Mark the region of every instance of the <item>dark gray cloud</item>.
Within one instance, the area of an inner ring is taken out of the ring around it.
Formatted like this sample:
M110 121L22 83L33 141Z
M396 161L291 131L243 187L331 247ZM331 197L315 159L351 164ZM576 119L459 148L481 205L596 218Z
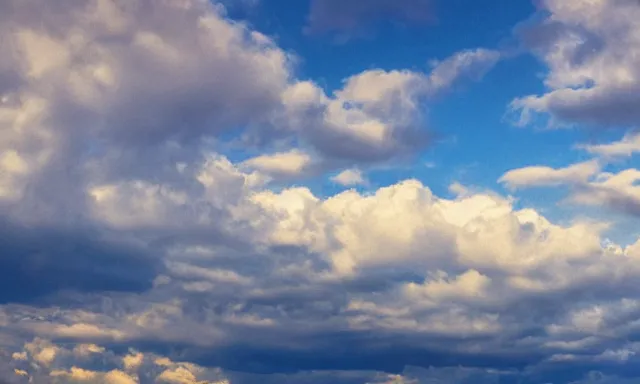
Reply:
M2 253L0 260L0 303L25 303L63 290L76 290L84 292L111 291L140 292L150 288L155 277L163 268L161 261L151 255L147 249L123 241L123 236L118 234L105 235L85 228L75 228L23 225L4 220L0 222L0 246Z
M575 384L621 384L636 383L631 372L624 369L616 371L614 366L605 367L601 364L594 364L588 369L575 364L562 371L553 366L539 367L536 373L529 368L524 370L508 370L466 367L462 365L447 368L406 366L397 374L363 370L320 370L270 374L251 373L204 367L181 360L169 359L161 354L111 349L99 345L79 344L56 344L43 339L33 339L11 353L3 352L0 356L0 370L6 383L36 382L71 383L84 382L88 379L101 383L131 383L138 382L143 384L180 382L185 384L212 383L255 384L259 383L298 384L317 384L329 382L340 384L428 384L498 384L570 383Z

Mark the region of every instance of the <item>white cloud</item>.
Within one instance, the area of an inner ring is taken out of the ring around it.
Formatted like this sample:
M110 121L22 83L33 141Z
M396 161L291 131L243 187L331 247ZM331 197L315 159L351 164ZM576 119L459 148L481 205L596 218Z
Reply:
M332 177L331 180L334 182L344 186L352 186L366 184L367 182L361 171L358 169L347 169Z
M636 133L634 134L627 134L620 140L612 143L593 145L579 145L578 147L585 150L590 153L607 158L618 157L629 157L638 152L640 152L640 134Z
M450 280L440 277L436 280L428 281L421 285L412 283L407 286L407 293L413 295L424 295L431 299L440 301L453 299L459 296L471 298L481 297L486 294L485 288L491 284L491 279L481 274L475 270L470 270Z
M235 142L255 145L260 148L282 148L282 142L293 143L291 152L257 156L247 164L273 173L298 174L308 167L311 159L296 147L309 147L327 167L342 167L361 162L380 161L412 154L429 143L429 134L423 120L424 98L460 79L487 71L497 59L497 53L485 50L465 51L437 65L432 75L404 70L393 71L371 70L347 78L343 87L328 95L313 82L296 79L292 70L293 58L268 37L243 24L226 19L220 6L194 0L180 2L137 0L125 4L117 1L84 0L74 6L74 12L56 12L47 1L11 1L4 8L1 34L11 37L2 42L0 97L0 153L0 200L10 206L11 215L36 222L82 221L100 193L103 207L126 193L132 205L148 199L142 220L150 223L175 212L157 212L157 201L171 199L177 206L183 197L175 194L176 185L185 181L181 178L211 152L211 144L225 142L221 137L240 136ZM123 212L105 210L93 213L120 226L128 225ZM171 187L157 190L158 180L171 180Z
M546 65L548 69L544 82L549 91L542 95L531 95L514 100L511 107L521 113L520 123L526 124L538 113L549 114L556 122L583 124L593 124L601 126L636 126L640 121L640 115L637 108L640 85L640 27L637 22L640 17L640 8L635 0L608 1L566 0L542 0L539 6L550 14L542 22L519 29L524 42Z
M140 367L143 362L144 358L144 354L138 352L134 353L128 354L122 358L123 365L126 371L135 371Z
M21 216L30 216L37 220L81 216L91 200L84 190L89 185L135 186L138 194L152 193L152 183L146 180L135 183L131 179L177 177L176 162L191 163L198 160L203 142L231 129L269 123L271 114L281 106L281 94L290 82L290 57L265 36L224 18L218 6L198 1L179 2L138 0L126 3L101 0L85 0L73 5L75 12L59 12L52 9L47 1L11 1L4 8L1 34L11 37L2 41L3 62L13 70L15 86L0 84L1 168L0 199L23 203L12 211Z
M634 169L626 169L615 174L607 173L600 174L598 178L592 182L586 185L571 196L571 200L578 203L590 205L605 205L626 214L640 215L640 186L637 184L640 179L640 170Z
M105 350L104 348L94 344L79 344L74 348L73 352L78 356L83 357L87 357L92 355L93 354L103 353Z
M593 160L576 164L564 168L556 169L545 166L533 166L511 170L504 174L498 181L505 184L509 187L513 189L527 187L556 186L561 185L572 185L585 183L600 171L601 167L598 161Z
M307 81L294 83L284 93L283 99L287 113L286 121L294 126L304 126L306 136L315 147L327 156L342 159L354 159L362 161L378 161L413 153L429 143L429 132L423 129L423 119L424 101L445 92L460 81L468 78L479 80L500 58L499 52L483 49L461 51L442 61L434 63L431 73L426 73L403 70L386 71L378 69L368 70L346 79L342 88L327 96L317 85Z
M310 155L298 150L291 150L291 151L265 155L260 155L245 161L244 165L261 171L270 174L290 176L302 174L311 165L312 159Z
M52 363L56 356L59 350L58 347L45 340L39 339L35 339L34 341L25 345L25 349L36 363L46 366L48 366Z
M499 180L511 189L538 187L567 186L572 187L567 201L578 204L594 206L604 206L619 212L640 217L640 187L636 184L640 178L640 171L634 168L626 169L613 173L603 171L599 161L593 160L558 169L542 166L529 167L512 170L504 174Z
M95 380L98 373L80 368L75 367L71 367L70 371L59 370L55 370L50 373L50 376L57 378L63 377L72 380L76 380L82 382L82 381Z

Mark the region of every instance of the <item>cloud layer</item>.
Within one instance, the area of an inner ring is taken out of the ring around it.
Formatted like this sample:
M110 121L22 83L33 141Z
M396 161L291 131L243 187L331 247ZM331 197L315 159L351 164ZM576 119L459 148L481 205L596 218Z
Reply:
M546 382L553 378L574 383L621 382L637 374L639 296L634 288L640 273L640 241L623 246L606 241L607 224L585 219L559 224L497 192L457 186L455 196L439 196L417 179L409 179L368 189L367 167L383 162L412 158L433 142L426 115L431 103L461 81L480 80L503 56L497 51L481 48L460 51L434 63L428 71L370 69L346 78L339 89L328 91L295 73L296 58L271 38L226 17L222 6L199 0L88 0L54 3L42 0L9 0L0 6L0 86L0 333L0 375L10 383L34 382L161 383L411 383ZM568 186L572 202L640 213L639 171L604 172L609 157L630 156L636 151L635 136L627 135L621 142L583 148L600 158L559 169L539 166L509 171L500 180L515 190L531 186ZM615 6L598 3L600 13L582 12L581 2L560 3L549 1L542 3L552 14L555 44L569 38L566 24L579 25L607 45L584 61L584 73L607 95L618 94L620 84L596 76L595 62L609 63L610 35L598 18L634 10L624 0ZM515 103L526 109L571 117L547 102L571 83L551 45L540 44L555 91ZM405 2L377 3L364 11L351 4L343 25L391 7L404 15ZM324 177L351 190L324 195L298 182L306 176ZM633 24L628 17L617 29L629 49ZM631 72L633 55L617 63ZM420 5L413 4L411 17L423 17ZM563 102L568 111L587 111Z

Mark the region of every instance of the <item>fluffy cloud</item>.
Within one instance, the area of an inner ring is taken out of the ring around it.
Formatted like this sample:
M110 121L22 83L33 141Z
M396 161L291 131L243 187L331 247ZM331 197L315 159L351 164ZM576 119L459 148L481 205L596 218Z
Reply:
M0 88L3 162L0 179L3 201L20 202L12 211L22 217L79 220L92 200L84 191L96 184L132 182L143 177L172 178L179 172L176 163L193 161L204 138L211 139L235 126L251 126L267 122L273 110L281 104L281 93L290 83L289 57L266 37L239 24L225 20L220 10L204 1L170 2L87 0L73 5L73 11L60 11L72 5L50 7L48 2L31 1L9 1L2 13L2 34L12 38L3 40L3 64L9 65L15 80Z
M334 163L379 161L415 152L428 143L421 111L426 96L434 91L427 74L408 71L367 71L347 79L344 88L329 96L314 83L294 78L291 55L279 48L270 38L242 24L225 19L222 7L199 1L170 2L86 0L74 5L74 12L62 12L36 0L8 2L2 16L2 34L11 37L2 42L3 57L0 90L1 157L0 199L21 206L12 208L20 217L30 216L37 220L80 219L91 199L84 190L100 184L137 183L142 178L177 179L184 165L199 161L204 150L221 143L221 135L250 146L282 148L282 141L291 145L303 144L316 150ZM498 58L491 50L466 51L463 67L446 59L433 73L448 72L448 85L472 72L486 72ZM289 153L284 167L282 153L249 161L252 165L290 174L301 171L309 161L300 151Z
M542 59L549 69L544 81L548 90L545 94L522 97L512 102L512 107L521 113L520 123L528 123L536 112L548 114L557 122L575 124L591 124L599 126L634 126L640 122L640 115L636 107L639 103L640 79L639 64L640 28L636 20L640 17L640 8L635 0L608 1L566 0L543 0L538 3L547 16L541 21L520 28L520 33L526 46Z
M525 364L533 366L562 355L606 365L618 361L602 358L630 348L622 341L636 328L621 320L637 312L637 298L627 291L640 272L636 265L637 245L625 249L602 244L600 233L603 226L583 221L560 227L531 210L516 210L510 200L491 194L466 194L452 200L439 198L417 181L408 180L365 196L350 190L323 200L304 188L288 188L278 193L242 183L236 216L221 217L225 222L244 222L251 234L222 242L207 237L177 238L158 248L166 266L162 283L142 295L114 295L59 298L60 302L79 300L81 307L3 307L8 333L88 343L108 342L152 350L177 343L185 346L181 357L233 371L286 372L293 368L358 370L375 368L393 371L428 358L436 365L460 364L474 366L480 359L496 367L516 369ZM55 361L59 347L41 342L29 353L44 366ZM185 367L174 367L157 374L167 380L191 380L197 374ZM140 367L139 354L119 359L118 366L97 375L106 375L115 368L129 375ZM69 367L58 370L59 378L87 373ZM378 338L392 338L400 349L376 345ZM77 355L89 356L102 351L97 347L84 347ZM157 228L171 228L172 217L155 222ZM347 339L354 349L335 349ZM613 334L601 339L598 333L607 327ZM359 358L348 358L357 349ZM259 211L259 216L241 216ZM628 362L636 355L626 353Z
M17 326L4 335L32 334L44 338L98 344L178 343L206 348L223 344L233 349L244 343L256 349L253 329L278 328L264 345L279 345L285 324L303 337L306 333L295 308L300 299L324 291L331 300L313 299L302 309L324 316L328 307L339 309L343 294L335 286L338 275L357 275L359 269L390 263L383 254L355 255L361 245L355 243L343 250L339 245L354 228L335 232L329 222L341 203L330 209L306 188L289 188L277 193L264 188L272 176L305 173L317 156L325 169L351 163L385 160L423 148L426 136L420 129L422 101L472 73L488 71L498 57L489 50L466 51L435 66L433 73L370 70L347 79L343 87L329 96L314 83L295 79L291 70L291 57L266 36L225 18L219 6L197 1L126 1L90 0L51 7L49 3L31 0L4 3L1 28L8 39L2 40L1 80L0 239L2 246L2 324ZM108 380L130 376L140 362L130 356L122 364L101 373L90 368L59 367L57 378L84 376ZM216 151L227 145L245 144L269 151L237 165ZM273 300L289 302L281 317L261 311ZM37 354L41 367L59 355L54 343ZM231 352L228 359L215 355L221 364L238 367ZM85 347L80 354L92 357L100 347ZM238 302L229 303L233 290L242 293ZM203 299L202 311L188 304ZM177 368L164 376L185 373ZM273 362L269 364L279 370L284 363ZM283 144L292 144L292 149L282 152ZM232 143L221 143L230 134ZM309 146L309 153L295 148ZM407 248L404 258L413 259ZM245 310L254 304L258 311Z
M435 61L430 73L399 70L386 71L377 69L364 71L345 80L343 88L336 90L330 98L314 83L307 81L296 82L284 92L283 101L286 108L285 121L289 124L306 128L302 134L322 153L334 160L368 162L384 160L413 154L429 143L430 133L421 128L423 124L424 101L440 95L463 80L478 80L497 63L501 56L498 52L485 49L461 51L440 62Z
M331 180L334 182L344 186L352 186L366 184L366 180L361 171L357 169L347 169L332 177Z
M106 383L277 382L417 382L430 379L460 383L509 377L540 382L558 360L581 362L571 380L582 380L587 365L604 372L637 363L637 345L631 343L640 306L635 290L640 243L625 247L602 242L604 224L582 221L554 224L534 210L517 208L512 200L489 191L460 193L456 198L439 197L418 180L406 180L362 193L352 190L325 197L303 186L270 185L272 177L301 175L310 170L337 171L414 154L430 140L421 127L425 104L465 78L478 79L501 57L497 52L481 49L461 52L434 64L430 72L369 70L347 78L341 88L328 94L315 83L294 78L289 55L267 37L225 18L223 10L204 1L128 1L86 0L75 4L31 0L3 2L0 14L3 53L0 63L0 249L0 355L3 380L45 382L89 380ZM572 183L581 187L574 197L585 204L617 191L622 202L636 199L635 172L598 175L592 163L562 170L540 169L513 173L504 180L516 186ZM239 161L221 152L241 145L248 149ZM404 369L427 362L433 369Z

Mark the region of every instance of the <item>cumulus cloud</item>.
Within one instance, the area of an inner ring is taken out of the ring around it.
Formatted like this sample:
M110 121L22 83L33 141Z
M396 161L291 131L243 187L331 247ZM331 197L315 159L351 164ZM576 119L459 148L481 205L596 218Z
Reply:
M203 1L87 0L75 4L28 0L0 4L0 46L0 100L0 357L3 380L42 382L81 380L109 383L146 382L278 383L419 381L470 382L514 375L540 382L558 359L583 362L570 380L583 379L586 365L603 371L637 363L637 346L631 343L640 309L635 291L640 243L628 246L603 243L604 224L581 221L561 225L553 223L534 210L517 208L511 199L495 193L466 190L451 199L438 196L418 180L406 180L362 193L352 190L325 197L304 186L269 187L273 175L300 175L319 163L328 171L363 169L368 164L414 154L430 140L423 126L424 101L442 94L465 78L479 79L501 56L486 49L463 51L434 64L430 72L369 70L349 77L340 88L328 94L313 82L295 78L289 56L269 38L225 17L220 7ZM574 183L583 188L575 198L585 204L615 190L627 204L636 197L635 172L606 175L586 163L574 169L512 173L506 180L516 185ZM243 162L221 153L238 145L250 146L252 157ZM434 369L408 371L405 367L427 363Z
M84 190L98 184L133 182L144 177L175 178L179 171L176 163L193 161L199 154L199 143L237 126L250 126L266 122L273 110L281 104L281 92L288 86L290 75L288 55L265 36L224 18L217 6L198 1L170 2L86 0L74 5L74 12L62 12L68 5L51 7L48 3L33 1L9 1L2 16L2 34L11 37L3 40L3 62L12 68L16 81L0 89L3 157L0 182L3 200L17 204L16 215L55 219L80 220L91 200Z
M223 220L246 222L251 234L223 244L208 238L183 238L168 242L160 249L166 266L164 283L143 294L61 297L59 302L75 303L64 307L2 307L9 334L29 334L44 338L99 344L103 341L153 351L178 343L184 347L181 358L230 371L248 371L251 375L300 369L361 370L381 369L393 372L428 359L434 365L463 364L477 367L480 360L494 368L514 369L541 364L544 359L569 354L604 365L617 363L599 356L609 350L616 352L628 348L623 341L634 328L620 320L637 312L637 298L626 293L638 275L636 246L624 248L603 245L600 235L603 226L585 221L565 226L555 225L531 209L516 210L510 200L497 195L468 193L451 200L439 198L419 182L410 180L364 195L351 190L324 199L304 188L294 187L275 192L244 184L236 217ZM99 376L118 369L130 376L141 367L138 355L133 353ZM63 353L40 341L33 355L45 362ZM169 379L198 377L186 367L174 367L157 374ZM583 313L608 314L594 325L581 319ZM60 377L87 372L60 367ZM84 347L94 353L75 353L86 357L101 352L99 347ZM380 339L393 341L398 347L378 346ZM605 327L613 333L602 339L598 335ZM170 227L172 218L155 224ZM347 341L350 348L336 349ZM259 211L259 216L241 216Z
M537 113L549 114L556 123L586 124L604 127L613 126L635 126L640 120L637 106L640 87L639 41L640 27L636 21L640 16L640 7L636 0L607 1L563 0L544 0L537 3L546 16L542 21L529 23L519 29L524 44L540 57L548 68L544 83L548 90L545 94L527 96L514 100L511 107L520 114L519 122L525 124L531 121Z
M437 97L464 80L478 80L497 63L501 56L498 52L486 49L462 50L443 61L435 61L430 73L401 70L388 71L377 69L364 71L345 80L342 88L327 96L314 82L300 81L290 86L283 94L283 101L286 108L286 122L294 127L304 127L302 134L322 153L334 160L368 162L380 161L414 154L430 142L430 132L424 129L424 101Z
M53 219L81 220L91 199L84 191L97 185L134 184L140 189L148 188L141 178L179 179L184 165L200 161L203 152L229 135L241 143L276 148L282 141L305 144L324 157L349 163L379 161L414 153L427 144L429 134L421 112L426 95L434 92L428 74L408 71L365 71L346 80L343 88L328 95L313 82L296 79L291 66L295 60L268 37L241 23L226 20L220 6L198 1L172 2L85 0L75 5L75 12L62 12L32 0L8 2L2 17L3 35L11 37L2 41L3 65L0 99L2 138L0 165L0 198L15 205L16 215ZM487 50L468 51L466 65L458 66L446 59L438 68L449 67L446 83L467 77L468 72L487 71L497 58ZM251 162L274 170L274 159L262 157ZM299 151L294 171L308 161ZM287 170L279 166L278 171L292 172L290 160Z
M354 36L361 35L370 27L382 21L390 20L412 23L425 23L433 20L433 0L427 0L376 0L364 2L353 0L346 1L328 0L312 0L308 20L307 32L313 34L338 33Z

